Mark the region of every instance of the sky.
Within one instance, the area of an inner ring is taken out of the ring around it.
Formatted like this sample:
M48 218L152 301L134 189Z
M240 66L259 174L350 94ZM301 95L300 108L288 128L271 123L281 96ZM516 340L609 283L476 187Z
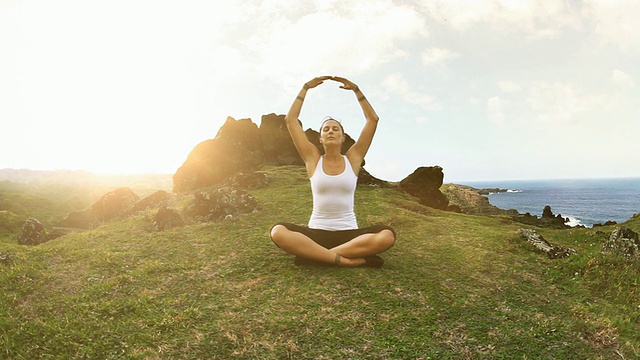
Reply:
M107 1L77 0L38 1L0 0L0 168L48 170L66 169L108 173L175 173L198 142L213 138L227 117L252 119L259 126L263 114L286 114L303 83L319 75L345 76L360 87L381 119L364 168L382 180L399 181L421 166L442 166L446 183L483 180L640 177L640 12L639 1L586 0L582 1L447 0L439 1L348 0L340 1L276 0L204 1L115 0ZM339 88L339 83L329 81L308 92L300 117L304 127L317 129L325 115L339 118L352 138L358 136L365 119L354 93Z

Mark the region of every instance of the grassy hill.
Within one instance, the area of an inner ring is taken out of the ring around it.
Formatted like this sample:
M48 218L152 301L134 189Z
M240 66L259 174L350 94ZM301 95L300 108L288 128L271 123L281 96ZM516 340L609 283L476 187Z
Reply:
M271 225L279 221L306 223L311 207L310 190L302 167L263 168L273 179L267 187L250 190L262 206L259 212L219 222L193 224L161 232L150 231L153 211L84 232L70 234L33 248L0 241L0 358L7 359L482 359L630 359L640 357L640 266L635 261L600 252L603 242L614 227L596 229L538 230L549 242L576 249L578 255L552 261L518 236L519 225L503 217L473 216L428 209L397 189L358 188L356 210L361 227L378 222L394 226L399 236L396 246L383 255L386 261L382 269L294 266L293 258L280 250L267 238ZM640 218L624 224L640 232Z
M148 195L159 189L171 191L171 175L163 174L121 175L99 175L82 171L44 171L0 169L0 241L10 242L15 240L16 236L25 220L29 218L36 218L50 229L58 222L63 219L70 213L88 208L104 194L119 187L129 187L141 197Z

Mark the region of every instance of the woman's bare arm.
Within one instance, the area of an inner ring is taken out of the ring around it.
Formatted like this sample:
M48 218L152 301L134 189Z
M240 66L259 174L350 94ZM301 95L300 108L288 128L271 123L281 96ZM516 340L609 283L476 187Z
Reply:
M285 121L289 132L296 148L306 165L307 164L317 162L317 158L319 158L320 154L318 150L307 138L298 120L307 91L323 83L323 81L332 78L329 76L323 76L321 77L317 77L305 83L303 87L294 101L291 106L288 113L285 117Z
M345 78L335 76L331 79L342 83L341 88L354 91L358 101L364 113L366 122L357 140L348 151L347 155L353 164L357 166L357 170L359 171L361 163L369 149L376 131L379 118L372 106L356 84Z

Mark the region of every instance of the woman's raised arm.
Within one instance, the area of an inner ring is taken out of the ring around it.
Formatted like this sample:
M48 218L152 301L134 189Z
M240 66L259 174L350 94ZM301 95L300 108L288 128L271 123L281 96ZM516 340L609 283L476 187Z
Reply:
M308 90L322 84L324 80L331 79L331 76L323 76L321 77L317 77L305 83L290 108L288 113L285 117L285 121L289 132L296 148L305 163L305 164L314 163L316 159L320 156L318 149L308 140L298 120L304 100Z
M331 79L344 84L339 87L346 90L353 90L365 116L366 122L357 140L352 147L348 150L347 155L353 163L360 164L364 158L372 142L377 126L379 118L372 106L356 84L345 78L335 76Z

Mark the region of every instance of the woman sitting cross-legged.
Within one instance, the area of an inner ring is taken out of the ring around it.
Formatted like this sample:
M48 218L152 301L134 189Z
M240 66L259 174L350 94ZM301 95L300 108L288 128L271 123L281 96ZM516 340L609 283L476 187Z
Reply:
M296 256L296 263L313 262L353 267L360 266L381 267L384 261L379 255L394 245L396 238L395 230L388 226L379 225L363 228L358 227L354 210L354 198L358 175L365 156L371 144L379 119L371 105L356 84L344 78L333 76L323 76L315 78L304 84L285 118L288 129L298 152L304 161L311 184L313 200L313 210L307 227L288 223L278 223L271 228L270 236L274 243L285 251ZM324 150L324 155L308 140L298 120L304 99L308 90L322 84L326 79L342 83L340 88L353 91L364 113L366 121L358 139L348 150L345 155L341 155L342 144L345 140L345 134L341 123L334 119L326 119L322 124L320 130L320 142Z

